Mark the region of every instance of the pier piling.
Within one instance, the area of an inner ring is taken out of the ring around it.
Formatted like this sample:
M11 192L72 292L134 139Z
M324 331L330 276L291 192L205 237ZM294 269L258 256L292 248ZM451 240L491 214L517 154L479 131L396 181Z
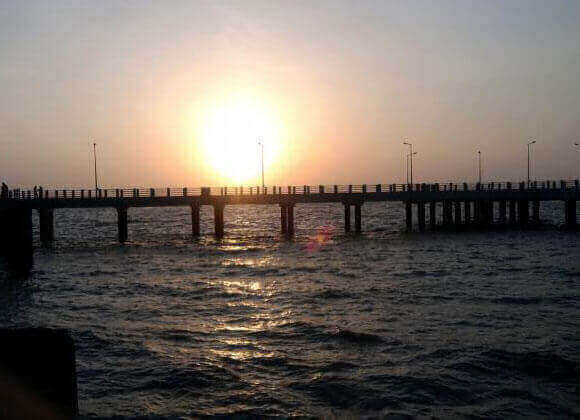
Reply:
M40 238L41 242L45 244L54 240L54 209L48 208L42 208L38 210L39 216L39 224Z
M500 223L504 224L506 223L507 211L507 204L506 200L500 200L499 203L499 219Z
M128 238L128 211L127 207L117 207L118 229L118 239L120 243L125 243Z
M362 204L358 203L354 205L355 209L355 233L360 234L362 230L362 219L361 210Z
M190 206L191 208L192 233L194 237L200 236L200 205L196 203L195 203Z
M350 204L351 203L344 203L344 217L345 229L345 233L349 233L351 229Z
M420 233L425 231L425 202L421 201L420 200L417 204L418 225Z
M214 233L217 238L222 238L224 235L224 209L225 205L221 203L217 203L213 205L214 211Z
M456 226L460 226L462 223L462 218L461 203L460 201L456 201L454 202L455 218L455 224Z
M518 205L519 219L520 225L524 226L528 224L529 218L529 202L526 200L519 200Z
M443 225L447 227L451 225L453 221L452 218L452 202L448 200L444 200L443 203Z
M280 205L281 221L281 233L283 234L287 234L288 232L288 206L283 204Z
M516 218L516 201L514 200L510 200L509 203L509 224L514 225L517 223Z
M576 227L577 223L577 214L576 216L577 209L576 200L569 200L565 201L565 222L568 227Z
M429 212L430 226L433 230L436 226L437 221L436 214L436 203L435 201L431 201L430 203L429 201Z
M535 199L532 203L532 219L534 223L539 223L540 221L540 202L536 200Z
M407 231L411 232L413 227L412 218L412 205L411 201L406 201L405 204L406 224Z
M295 232L294 211L294 205L292 204L287 206L287 235L289 236L293 236Z

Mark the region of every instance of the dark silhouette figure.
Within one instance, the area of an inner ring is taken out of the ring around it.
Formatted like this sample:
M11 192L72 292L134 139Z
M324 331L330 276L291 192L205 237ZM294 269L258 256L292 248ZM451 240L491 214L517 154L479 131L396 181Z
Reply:
M2 182L0 197L3 199L7 199L8 197L8 187L6 183L4 182Z

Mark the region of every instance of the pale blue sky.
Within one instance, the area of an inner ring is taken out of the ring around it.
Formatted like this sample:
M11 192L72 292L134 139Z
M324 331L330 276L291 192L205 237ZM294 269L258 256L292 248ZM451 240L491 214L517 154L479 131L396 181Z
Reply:
M580 153L572 148L573 141L580 141L580 1L518 1L114 1L24 1L0 3L0 177L12 185L91 186L91 137L98 142L103 185L194 185L215 183L215 176L205 168L195 145L201 141L189 124L204 124L194 115L210 101L243 91L270 108L285 128L275 141L284 143L284 153L268 168L269 184L400 182L404 174L402 137L410 137L418 153L415 165L416 180L473 180L476 174L476 150L483 150L486 175L492 180L524 178L526 167L526 140L535 137L533 175L539 178L580 177Z

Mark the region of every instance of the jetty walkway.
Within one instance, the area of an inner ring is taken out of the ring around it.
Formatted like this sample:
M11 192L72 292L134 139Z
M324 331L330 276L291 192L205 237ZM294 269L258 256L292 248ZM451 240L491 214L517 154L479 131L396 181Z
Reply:
M340 203L344 205L344 232L351 232L351 209L354 208L354 231L358 233L362 231L361 207L367 202L397 201L404 203L407 229L414 230L414 220L419 231L425 231L426 227L435 228L439 225L450 227L474 224L483 228L496 223L524 225L540 221L540 203L544 201L562 201L567 225L573 228L577 227L576 202L580 200L580 187L577 179L573 180L521 182L513 183L509 182L477 184L462 183L343 185L195 188L168 188L94 189L9 190L0 201L0 251L27 248L32 248L32 209L39 212L40 238L42 242L54 241L54 211L58 209L110 207L117 209L118 229L118 240L123 243L128 239L128 209L135 207L190 206L192 236L200 235L200 207L206 205L212 206L214 211L214 232L217 237L224 236L224 208L228 205L276 205L280 207L281 233L290 236L294 234L294 206L315 203Z

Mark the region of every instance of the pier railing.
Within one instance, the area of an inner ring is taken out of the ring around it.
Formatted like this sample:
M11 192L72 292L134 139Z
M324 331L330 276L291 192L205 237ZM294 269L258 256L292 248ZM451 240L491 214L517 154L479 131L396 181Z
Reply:
M520 182L458 183L382 184L334 185L265 186L234 186L195 188L186 187L180 188L136 188L72 189L14 189L8 191L8 199L24 200L37 199L100 199L172 197L178 198L204 196L281 195L338 194L394 193L415 191L419 192L456 191L499 191L522 190L558 190L563 191L580 190L579 179L573 180L546 181Z

